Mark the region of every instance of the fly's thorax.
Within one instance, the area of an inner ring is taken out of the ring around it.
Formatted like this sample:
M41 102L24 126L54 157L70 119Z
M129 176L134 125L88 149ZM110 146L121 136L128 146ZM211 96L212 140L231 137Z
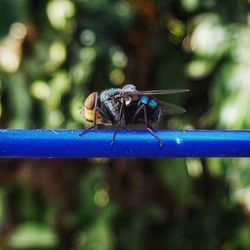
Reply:
M115 99L117 98L113 98L117 96L118 96L120 92L120 89L112 88L113 89L108 89L104 91L100 94L100 101L101 105L106 111L107 112L111 115L116 115L114 114L118 112L120 106L120 102Z
M124 95L123 99L124 101L126 106L130 106L133 105L138 102L139 98L139 97L136 93L132 93L129 95Z

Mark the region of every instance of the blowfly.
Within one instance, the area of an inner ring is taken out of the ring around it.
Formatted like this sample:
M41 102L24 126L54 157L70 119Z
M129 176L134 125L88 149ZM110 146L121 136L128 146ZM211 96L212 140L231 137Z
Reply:
M139 91L136 88L133 84L128 84L121 88L113 88L104 90L99 95L96 91L90 94L85 101L82 109L81 110L81 114L91 125L80 133L80 136L99 125L108 125L106 126L116 125L117 127L113 135L112 144L114 144L116 134L119 129L125 129L130 124L144 124L148 132L157 139L162 147L163 142L155 133L152 126L155 124L167 115L183 114L186 111L182 108L169 103L160 101L153 96L158 95L163 95L186 92L188 91L187 89L167 90L161 90Z

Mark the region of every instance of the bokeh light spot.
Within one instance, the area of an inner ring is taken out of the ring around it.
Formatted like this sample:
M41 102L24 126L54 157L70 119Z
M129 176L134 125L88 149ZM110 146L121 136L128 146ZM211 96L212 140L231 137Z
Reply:
M74 97L70 104L70 112L73 119L78 122L83 123L85 122L85 119L82 118L80 114L81 109L83 105L83 98L81 98L77 96L75 97Z
M51 90L47 83L43 81L38 80L38 81L33 82L31 86L31 94L36 98L41 100L45 100L48 99L51 93Z
M25 25L21 23L15 23L11 25L10 30L10 36L14 38L14 39L18 39L19 40L24 39L27 33L27 29Z
M96 57L97 53L96 54L96 49L93 47L86 47L80 50L80 57L83 62L83 63L88 64L92 63Z
M129 2L127 1L119 1L115 3L115 12L120 16L125 18L129 18L130 17L132 13L132 9Z
M70 81L70 80L67 73L63 71L58 71L55 75L51 81L51 88L58 93L63 94L68 91L69 91L71 86Z
M68 0L52 0L54 1L50 1L47 6L47 14L50 22L52 26L56 29L60 30L64 30L69 24L69 20L74 16L75 12L75 8L72 2Z
M60 41L54 41L51 46L49 50L49 54L50 60L58 65L62 64L65 61L66 57L66 48L64 43Z
M83 30L80 35L80 40L82 44L87 45L89 46L94 44L96 39L94 32L92 30L86 29L87 30Z
M184 9L188 12L190 12L194 11L199 7L200 3L200 1L198 0L181 0L181 4Z
M111 71L110 76L110 81L114 83L116 85L120 85L124 82L125 78L125 76L122 70L118 69L115 69Z
M221 53L225 48L227 44L226 42L227 36L227 32L224 26L222 26L220 22L220 18L217 15L213 14L206 14L208 15L201 16L200 19L201 19L199 25L196 27L192 36L191 44L192 46L192 50L196 53L200 55L207 56L219 55L219 51Z
M199 79L207 76L213 68L211 62L204 60L203 60L198 59L194 60L187 65L186 72L188 75L189 76L193 78Z
M109 201L109 195L107 191L108 190L103 189L99 189L101 190L96 191L94 198L96 205L100 207L104 207L108 205Z
M20 58L18 54L13 50L3 46L2 48L0 45L0 65L4 71L8 72L9 73L13 73L17 71L19 67L20 62Z
M112 62L115 67L124 68L127 64L128 60L126 55L122 50L120 47L112 47L109 51L109 52Z
M200 175L204 172L203 171L202 165L200 159L190 158L191 159L187 159L186 164L187 162L187 168L188 172L191 177L197 177L202 176Z
M61 127L59 126L63 123L64 119L64 116L62 112L58 110L54 110L50 111L48 115L48 119L47 124L49 127L56 128Z

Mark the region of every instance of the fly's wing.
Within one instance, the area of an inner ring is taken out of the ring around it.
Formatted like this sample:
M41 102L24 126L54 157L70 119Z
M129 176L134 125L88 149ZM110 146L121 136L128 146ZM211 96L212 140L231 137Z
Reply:
M164 95L180 93L187 92L190 90L186 89L181 89L163 90L158 90L140 91L136 90L134 85L128 84L130 85L125 85L123 89L121 90L119 95L116 96L116 98L129 97L135 96L148 95Z
M166 90L168 89L162 90L158 90L140 91L136 90L135 86L131 84L127 84L129 85L125 85L118 94L113 97L116 101L120 99L124 98L130 101L131 100L138 100L139 98L139 96L146 95L164 95L180 93L187 92L190 90L188 89L174 89ZM185 109L182 108L169 103L159 101L164 108L166 114L180 114L185 112Z
M181 107L175 105L170 103L157 100L158 102L161 106L162 111L161 113L161 117L163 117L167 115L176 115L184 113L186 110ZM137 91L137 94L140 95L164 95L180 93L187 92L190 90L188 89L171 89L169 90L157 90L141 91Z
M167 115L178 115L184 113L186 110L183 108L167 102L162 102L158 100L158 101L161 106L162 111L161 116L163 116L163 117Z
M181 93L190 91L187 89L173 89L171 90L157 90L141 91L136 91L138 95L164 95L170 94Z

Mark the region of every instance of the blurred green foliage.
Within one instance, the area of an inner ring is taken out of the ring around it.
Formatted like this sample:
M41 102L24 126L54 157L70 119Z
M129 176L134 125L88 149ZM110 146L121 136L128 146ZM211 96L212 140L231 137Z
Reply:
M24 0L0 0L0 124L2 128L82 128L84 123L79 113L83 99L91 90L101 90L108 87L119 87L128 82L135 83L141 89L189 88L191 92L186 95L170 96L168 100L186 108L188 112L180 117L169 117L161 126L176 129L246 129L250 127L250 70L250 2L246 0L239 1L193 0L54 0L46 1ZM179 159L145 160L141 159L45 160L8 160L0 160L0 249L84 249L88 250L137 249L220 249L225 250L250 248L250 161L246 159Z

